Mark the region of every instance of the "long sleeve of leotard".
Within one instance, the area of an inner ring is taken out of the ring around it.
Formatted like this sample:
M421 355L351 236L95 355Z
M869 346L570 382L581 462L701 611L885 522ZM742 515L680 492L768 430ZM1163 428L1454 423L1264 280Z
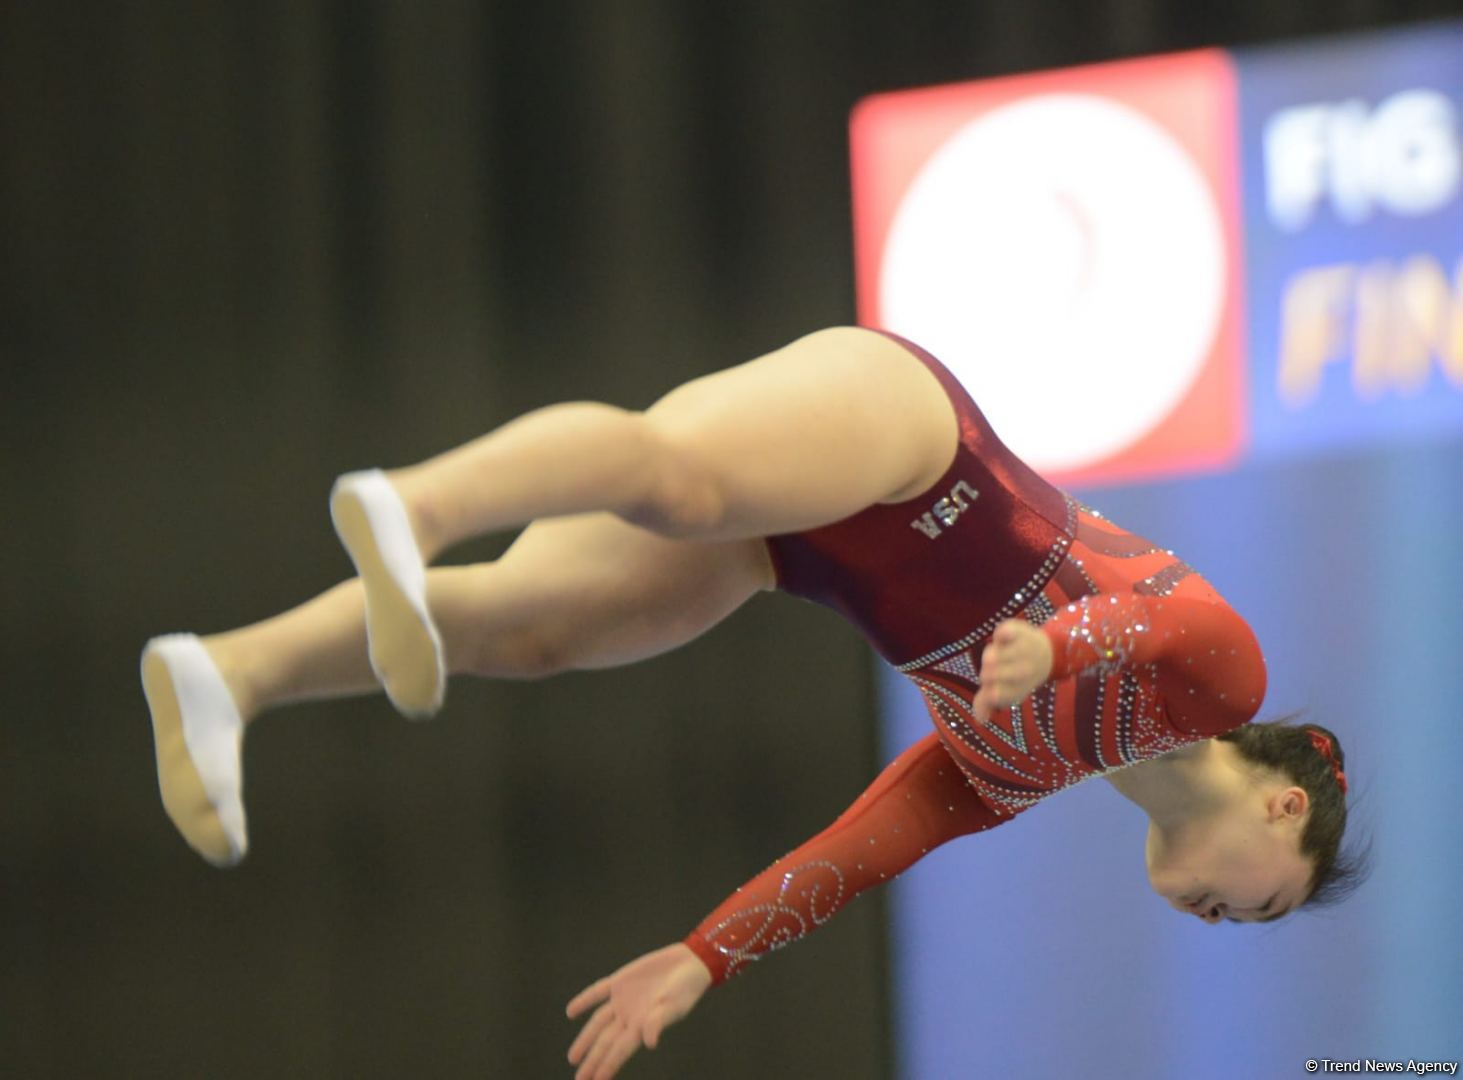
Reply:
M1104 675L1143 665L1153 665L1170 720L1180 730L1200 734L1220 734L1252 718L1265 694L1266 674L1260 649L1251 628L1224 602L1193 598L1152 596L1133 593L1103 593L1084 597L1059 611L1042 626L1054 650L1051 681L1084 673Z
M933 732L900 754L833 824L746 883L712 912L684 941L711 971L714 985L722 983L748 963L799 938L820 926L863 890L894 878L933 848L959 836L986 829L1009 818L996 815L972 790Z

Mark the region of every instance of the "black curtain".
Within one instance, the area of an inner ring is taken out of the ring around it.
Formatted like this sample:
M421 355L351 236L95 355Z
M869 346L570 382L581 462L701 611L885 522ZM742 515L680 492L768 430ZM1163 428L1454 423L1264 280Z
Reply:
M1441 0L1196 4L1165 0L1011 4L652 0L594 3L9 3L0 4L0 332L4 590L0 786L0 1074L19 1076L567 1076L565 1001L592 978L683 934L733 887L837 816L879 768L870 655L856 634L827 612L781 597L764 597L686 650L630 669L521 683L454 683L447 710L430 726L403 723L380 698L307 705L269 715L250 734L245 767L254 851L238 870L213 871L185 849L160 810L136 662L145 638L169 630L217 631L293 606L349 573L325 515L325 493L339 471L418 460L555 399L587 398L640 407L673 385L853 317L845 129L849 107L866 92L1206 45L1231 45L1415 20L1457 9ZM867 897L806 942L732 981L626 1074L639 1077L885 1077L893 1074L882 897ZM971 1009L998 992L999 978L971 956ZM493 557L508 537L454 551L453 562Z

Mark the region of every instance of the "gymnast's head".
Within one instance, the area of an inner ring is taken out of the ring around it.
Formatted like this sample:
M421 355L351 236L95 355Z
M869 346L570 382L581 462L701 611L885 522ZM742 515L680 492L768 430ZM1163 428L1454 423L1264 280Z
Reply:
M1149 830L1147 855L1151 885L1177 909L1212 923L1273 922L1300 907L1329 907L1350 895L1366 876L1366 855L1341 851L1347 822L1345 758L1335 734L1317 724L1292 724L1289 717L1274 722L1246 724L1211 741L1204 796L1193 813L1161 826L1155 819Z

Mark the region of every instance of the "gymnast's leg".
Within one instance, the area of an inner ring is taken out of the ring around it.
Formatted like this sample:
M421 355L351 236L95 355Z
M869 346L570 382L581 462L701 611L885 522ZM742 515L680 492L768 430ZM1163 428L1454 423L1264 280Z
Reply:
M574 668L597 668L627 663L666 651L702 633L771 581L771 570L761 541L697 542L662 538L604 513L535 522L497 562L435 569L427 573L427 593L452 673L531 679ZM352 579L281 615L246 627L200 639L183 636L155 640L144 654L143 677L156 731L159 780L168 813L193 848L218 865L237 863L248 847L241 792L240 748L244 726L267 710L292 702L380 691L366 656L365 602L361 582Z
M953 411L936 380L902 346L882 335L856 328L836 328L812 334L770 354L678 387L642 413L586 402L550 406L515 420L480 439L389 475L400 492L425 560L460 540L545 517L603 509L664 535L710 539L760 537L830 523L872 504L915 494L947 468L957 435Z
M631 526L605 513L544 520L530 525L498 561L428 570L427 589L430 606L442 634L450 674L530 680L566 671L620 666L668 651L703 633L773 580L764 547L757 541L706 542L676 541ZM285 613L245 627L202 639L224 678L246 724L270 709L310 700L376 693L381 689L367 662L363 588L354 578Z
M879 501L896 501L924 489L945 469L957 438L953 411L934 377L899 345L878 334L847 328L811 334L780 351L676 389L643 414L583 403L540 410L458 450L400 472L338 483L330 509L362 583L348 583L283 616L204 642L189 635L154 640L143 653L143 680L153 718L164 803L189 842L216 863L237 862L246 846L239 760L244 724L260 711L291 700L366 691L373 670L399 709L413 716L438 708L448 670L511 675L623 662L672 647L718 620L769 579L761 536L830 522ZM533 524L505 558L485 569L426 572L422 560L473 534L529 520L597 512L593 516ZM362 663L363 621L370 665Z
M408 468L343 477L332 496L332 516L365 586L371 661L394 704L407 715L428 716L440 706L447 669L433 623L435 612L422 592L420 567L456 541L540 518L602 510L665 537L713 541L751 538L805 529L840 519L877 502L897 501L926 489L947 467L958 436L953 411L936 379L900 345L885 336L854 328L838 328L809 335L774 353L681 386L641 413L583 401L535 411L473 442Z

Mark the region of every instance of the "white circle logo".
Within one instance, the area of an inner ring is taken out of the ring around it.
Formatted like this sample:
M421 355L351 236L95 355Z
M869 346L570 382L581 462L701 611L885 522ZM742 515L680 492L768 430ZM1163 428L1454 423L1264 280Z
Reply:
M1151 119L1109 99L1075 93L1031 97L990 112L957 131L925 164L894 214L879 277L880 324L926 347L951 368L1013 451L1037 469L1075 469L1111 456L1146 434L1174 408L1197 377L1214 339L1224 299L1226 261L1219 213L1204 177L1181 146Z

